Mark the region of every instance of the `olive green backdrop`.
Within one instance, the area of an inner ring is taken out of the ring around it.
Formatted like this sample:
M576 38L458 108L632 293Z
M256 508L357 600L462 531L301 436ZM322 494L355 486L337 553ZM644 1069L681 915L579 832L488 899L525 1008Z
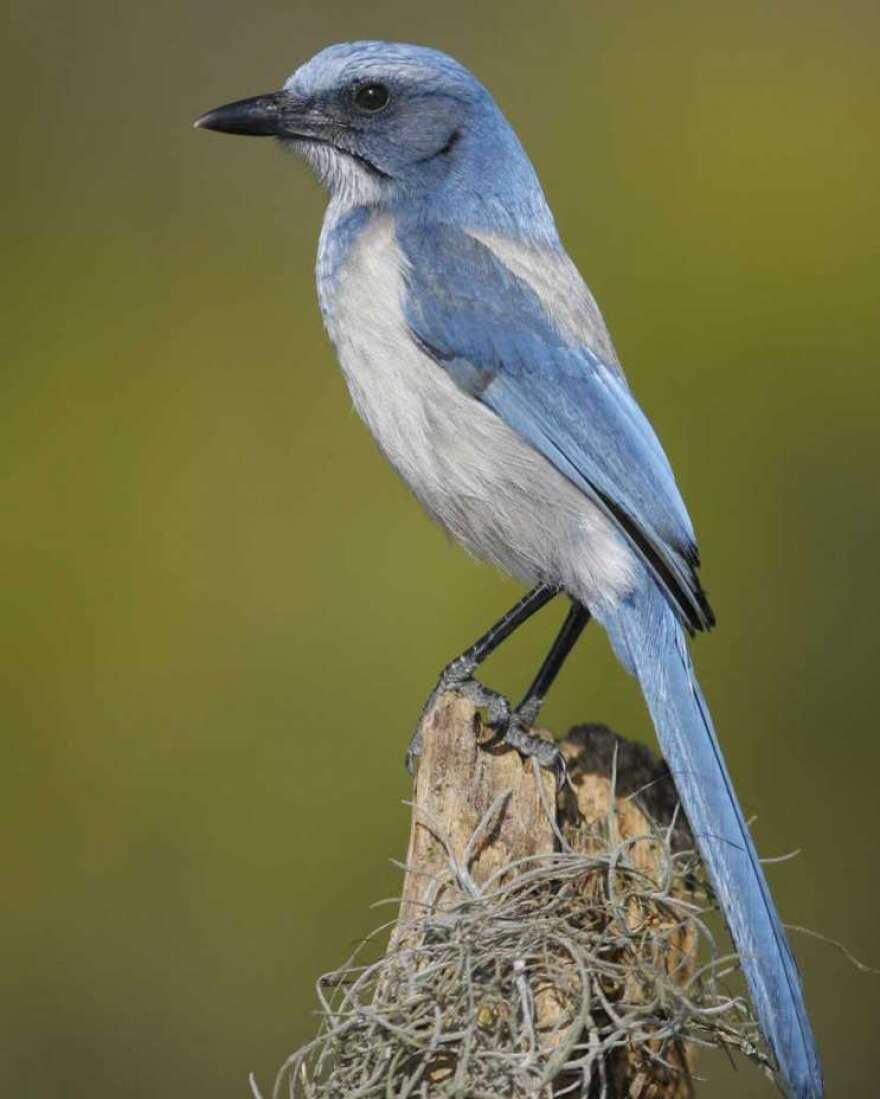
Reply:
M0 1094L32 1097L245 1097L251 1069L266 1089L282 1058L314 1029L312 982L383 916L367 905L397 891L407 823L403 746L437 670L518 595L518 588L447 544L386 467L354 413L319 323L311 271L324 198L302 165L270 143L192 132L191 118L217 103L271 89L322 44L366 35L420 41L451 50L489 83L535 159L568 246L600 299L634 388L665 441L701 537L707 583L721 624L697 645L698 666L762 852L804 854L769 871L784 918L832 934L878 965L878 691L880 162L877 4L804 2L356 3L6 0L3 40L2 509L2 873ZM872 1094L880 1065L880 978L860 975L832 948L795 936L832 1096ZM593 629L565 672L546 714L558 731L577 719L599 719L651 740L638 694ZM492 682L512 692L527 682L563 608L534 624L487 668ZM770 1084L719 1059L705 1062L712 1098L772 1095Z

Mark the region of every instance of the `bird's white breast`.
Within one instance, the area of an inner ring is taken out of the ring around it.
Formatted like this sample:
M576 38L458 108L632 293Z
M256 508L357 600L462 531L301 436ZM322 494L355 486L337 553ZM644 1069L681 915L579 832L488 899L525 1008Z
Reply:
M605 517L543 457L478 400L463 392L439 365L418 348L407 329L403 308L403 257L396 242L393 221L388 215L374 215L358 234L335 272L332 290L321 299L324 315L356 408L385 454L425 507L469 551L526 580L558 584L583 601L612 600L630 588L633 577L633 556Z

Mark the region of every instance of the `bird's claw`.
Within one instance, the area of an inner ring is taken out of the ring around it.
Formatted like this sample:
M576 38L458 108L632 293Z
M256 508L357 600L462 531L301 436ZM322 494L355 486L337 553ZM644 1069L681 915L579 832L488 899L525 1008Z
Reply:
M502 694L485 686L476 679L472 677L458 685L457 692L476 708L485 711L486 717L484 722L493 732L493 736L499 736L503 730L510 722L512 713L509 701Z
M555 742L534 733L526 724L518 711L512 711L503 728L496 730L497 739L514 748L525 758L534 758L540 766L555 773L557 791L562 790L569 781L567 766L564 755Z
M525 758L534 758L539 765L554 772L558 791L569 781L565 758L554 742L534 734L530 728L535 715L528 709L514 710L505 696L487 687L474 678L470 669L460 669L451 664L444 672L425 706L406 753L406 768L413 775L421 749L421 731L424 718L440 695L448 691L453 691L469 701L477 708L484 710L486 715L484 723L492 732L492 742L504 743L514 748Z
M471 702L474 707L486 711L486 722L492 729L501 728L510 720L510 704L504 696L486 687L473 677L470 669L459 667L457 663L453 663L445 669L423 708L407 749L405 757L405 766L410 774L414 775L422 745L422 729L425 718L442 695L449 692L455 693Z

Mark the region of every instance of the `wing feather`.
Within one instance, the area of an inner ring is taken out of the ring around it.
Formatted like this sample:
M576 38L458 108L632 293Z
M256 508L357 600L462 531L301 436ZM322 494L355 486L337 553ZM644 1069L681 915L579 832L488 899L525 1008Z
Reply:
M603 362L589 347L577 344L556 325L550 312L523 276L512 272L486 244L450 225L421 224L397 228L398 242L405 258L405 316L414 340L467 392L493 411L546 458L607 515L653 575L685 626L692 631L711 627L715 620L696 573L698 555L692 526L664 450L618 369Z

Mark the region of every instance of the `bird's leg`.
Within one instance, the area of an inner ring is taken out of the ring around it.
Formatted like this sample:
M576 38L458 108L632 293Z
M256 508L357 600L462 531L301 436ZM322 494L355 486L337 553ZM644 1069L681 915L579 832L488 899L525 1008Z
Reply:
M411 773L421 749L421 728L424 717L439 696L452 689L464 695L476 705L487 710L488 723L494 727L500 727L509 721L510 707L505 697L479 683L472 677L477 667L509 637L520 626L558 594L556 587L540 584L533 588L471 646L447 665L442 672L435 688L424 707L406 754L406 764Z
M533 588L506 613L468 649L448 664L441 674L438 685L448 689L460 686L472 678L476 669L517 629L558 594L557 588L541 584Z
M555 744L531 732L547 693L558 675L565 661L591 618L589 611L574 600L548 654L529 688L516 708L507 714L494 726L499 739L515 748L524 756L535 756L542 765L555 768L560 785L565 781L566 774L564 760Z
M535 723L550 688L555 681L562 667L590 620L590 612L580 603L572 600L572 605L548 654L533 681L514 711L515 716L524 727L529 728Z

